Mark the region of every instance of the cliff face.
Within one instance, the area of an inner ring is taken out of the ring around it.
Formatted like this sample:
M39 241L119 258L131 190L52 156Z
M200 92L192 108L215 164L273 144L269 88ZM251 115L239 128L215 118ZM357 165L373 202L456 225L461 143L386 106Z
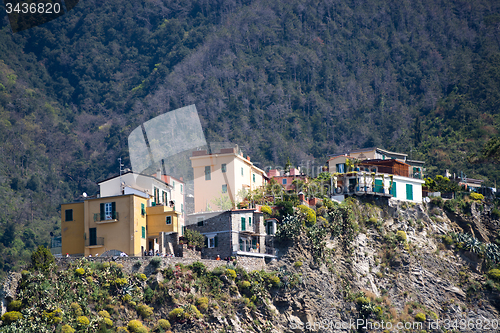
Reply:
M337 332L349 330L377 332L402 330L436 332L443 329L473 332L494 331L497 324L500 286L486 274L493 265L486 255L461 241L457 235L470 230L483 241L482 250L486 240L495 240L496 222L489 218L488 210L472 203L468 214L447 212L435 205L383 204L351 202L347 203L353 221L339 233L327 232L323 242L316 242L320 237L310 231L281 246L281 258L266 265L265 270L249 272L241 268L223 265L208 271L204 265L173 266L166 262L139 263L128 268L115 264L76 261L56 271L41 273L23 271L14 299L22 300L21 312L25 317L1 328L8 333L37 328L49 332L58 331L64 323L80 331L123 332L140 332L129 323L138 318L144 327L155 331L192 332ZM81 305L81 314L91 319L88 326L80 324L74 303ZM323 230L331 230L335 219L317 220ZM32 315L38 313L42 319L28 328L27 313ZM110 314L112 325L103 325L102 309ZM49 319L48 313L61 309L59 320ZM161 328L159 318L169 319L171 328ZM151 309L150 315L144 312L145 307Z

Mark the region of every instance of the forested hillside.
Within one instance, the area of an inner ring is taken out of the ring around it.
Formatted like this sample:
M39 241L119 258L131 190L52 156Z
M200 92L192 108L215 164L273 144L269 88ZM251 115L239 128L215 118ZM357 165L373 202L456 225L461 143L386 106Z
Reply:
M127 136L138 125L164 112L194 103L199 111L208 141L229 141L239 144L259 163L283 165L288 157L295 164L306 159L326 160L327 155L353 148L378 146L411 154L412 158L426 160L428 173L464 171L469 177L482 178L493 184L500 174L497 168L487 164L470 165L466 157L479 151L488 138L496 137L499 128L500 80L500 2L492 0L464 1L398 1L389 4L384 1L221 1L198 0L105 1L85 0L65 16L46 24L14 35L2 10L0 41L0 267L5 270L21 265L36 244L47 244L50 232L59 233L59 203L73 200L84 191L92 195L97 189L95 182L118 172L118 157L123 157L128 168Z

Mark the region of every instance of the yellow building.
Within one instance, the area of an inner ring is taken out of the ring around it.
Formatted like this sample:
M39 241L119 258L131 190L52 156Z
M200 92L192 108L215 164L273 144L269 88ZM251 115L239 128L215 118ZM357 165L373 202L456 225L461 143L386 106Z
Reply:
M264 171L258 168L251 162L249 157L244 157L242 153L236 148L225 148L216 153L209 154L206 150L198 151L194 151L190 159L193 167L195 212L225 210L229 207L221 208L215 201L223 196L227 196L229 202L233 207L238 201L238 195L242 190L247 191L252 191L266 184L266 176Z
M112 250L123 252L130 256L141 256L145 250L162 251L159 244L165 244L158 239L162 233L179 232L178 213L168 206L160 205L148 208L148 198L143 195L133 194L120 195L89 199L82 202L61 205L62 254L93 256Z

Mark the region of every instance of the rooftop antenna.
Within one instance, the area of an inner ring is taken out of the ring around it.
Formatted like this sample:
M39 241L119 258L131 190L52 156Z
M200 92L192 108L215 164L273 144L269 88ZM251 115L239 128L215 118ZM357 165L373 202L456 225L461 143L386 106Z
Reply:
M119 164L119 169L120 181L120 185L122 182L122 178L121 178L123 170L122 168L124 165L122 163L122 158L120 157L118 158Z

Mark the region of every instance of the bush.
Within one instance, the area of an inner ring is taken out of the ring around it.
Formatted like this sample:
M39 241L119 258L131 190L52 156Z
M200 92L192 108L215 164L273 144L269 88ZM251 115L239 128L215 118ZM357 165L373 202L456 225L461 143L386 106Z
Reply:
M432 197L430 202L434 205L439 207L442 208L444 207L444 200L440 197Z
M294 263L294 267L297 268L303 267L301 266L303 265L302 261L297 261Z
M156 268L160 267L161 263L161 258L159 257L155 257L150 260L150 265L154 267L155 268Z
M127 327L130 332L134 333L138 333L147 332L147 330L139 320L132 320L128 323Z
M199 276L201 276L205 274L207 270L205 265L201 262L197 261L190 265L191 270Z
M143 281L146 281L147 280L147 276L145 274L141 273L142 274L138 274L138 278Z
M31 258L31 268L35 270L47 271L54 262L54 257L50 251L50 250L46 248L42 245L38 246L37 250L32 253Z
M90 323L89 319L85 316L81 316L77 317L77 322L79 326L88 326Z
M42 316L49 324L59 324L62 320L62 310L58 308L58 309L55 310L51 312L45 311L43 311Z
M4 323L9 324L14 322L22 318L22 314L20 312L16 311L9 311L11 312L7 312L3 315L2 315L1 319Z
M183 236L184 240L187 245L193 246L201 248L205 247L205 237L199 232L195 230L188 229L186 228Z
M85 271L83 268L77 268L75 271L76 274L80 276L84 275Z
M453 244L453 240L451 236L447 235L446 236L442 236L442 240L444 244L448 245L452 245Z
M182 320L184 317L184 310L181 308L176 308L169 312L169 318L172 320Z
M471 199L476 201L480 201L484 200L484 195L483 195L479 193L474 193L474 192L469 195Z
M272 209L268 206L262 206L261 208L261 212L268 215L269 216L273 215L272 214Z
M500 269L493 269L491 270L487 273L490 278L495 280L500 281Z
M355 298L357 299L355 300L357 304L361 306L364 305L368 305L370 303L369 299L368 299L365 297L357 297L359 298Z
M415 315L415 320L419 322L424 322L426 321L426 317L424 313L417 313L419 314Z
M496 208L494 208L491 210L491 214L492 218L497 219L499 219L500 217L500 210Z
M110 314L105 310L101 310L103 311L99 311L98 314L101 317L106 318L110 318Z
M73 333L75 332L75 328L74 330L70 325L66 324L61 327L61 332L64 333Z
M149 307L150 306L143 304L141 304L137 306L136 310L140 316L144 318L148 318L153 315L153 308Z
M368 220L369 223L375 225L377 224L378 220L376 217L370 217Z
M242 281L240 284L243 289L247 289L251 287L251 283L248 281Z
M114 284L120 287L121 287L127 284L128 282L129 281L125 278L118 278L114 280Z
M280 241L284 241L282 242L293 240L299 236L301 232L302 228L302 224L297 217L292 215L289 215L283 219L282 223L278 224L276 235L276 238Z
M193 317L197 318L198 319L202 318L203 316L196 306L191 304L187 308L184 312L184 318L189 319L190 319Z
M235 271L231 269L226 269L225 274L227 276L233 280L235 280L237 276Z
M163 330L167 330L171 328L171 325L169 321L164 319L160 319L157 324L157 327L163 329Z
M22 302L18 300L14 300L8 304L8 311L18 311L20 310L22 306Z
M106 326L111 327L113 326L113 321L109 318L103 318L103 321Z
M80 305L79 304L74 302L73 304L72 302L70 306L75 315L80 316L84 313L83 312Z
M406 232L404 231L398 230L400 231L397 231L396 235L396 239L400 242L406 242L407 238Z
M299 212L305 217L305 223L308 228L316 223L316 214L314 210L304 205L299 205L298 208Z
M196 300L196 305L200 310L205 311L208 309L208 298L206 297L201 297Z

